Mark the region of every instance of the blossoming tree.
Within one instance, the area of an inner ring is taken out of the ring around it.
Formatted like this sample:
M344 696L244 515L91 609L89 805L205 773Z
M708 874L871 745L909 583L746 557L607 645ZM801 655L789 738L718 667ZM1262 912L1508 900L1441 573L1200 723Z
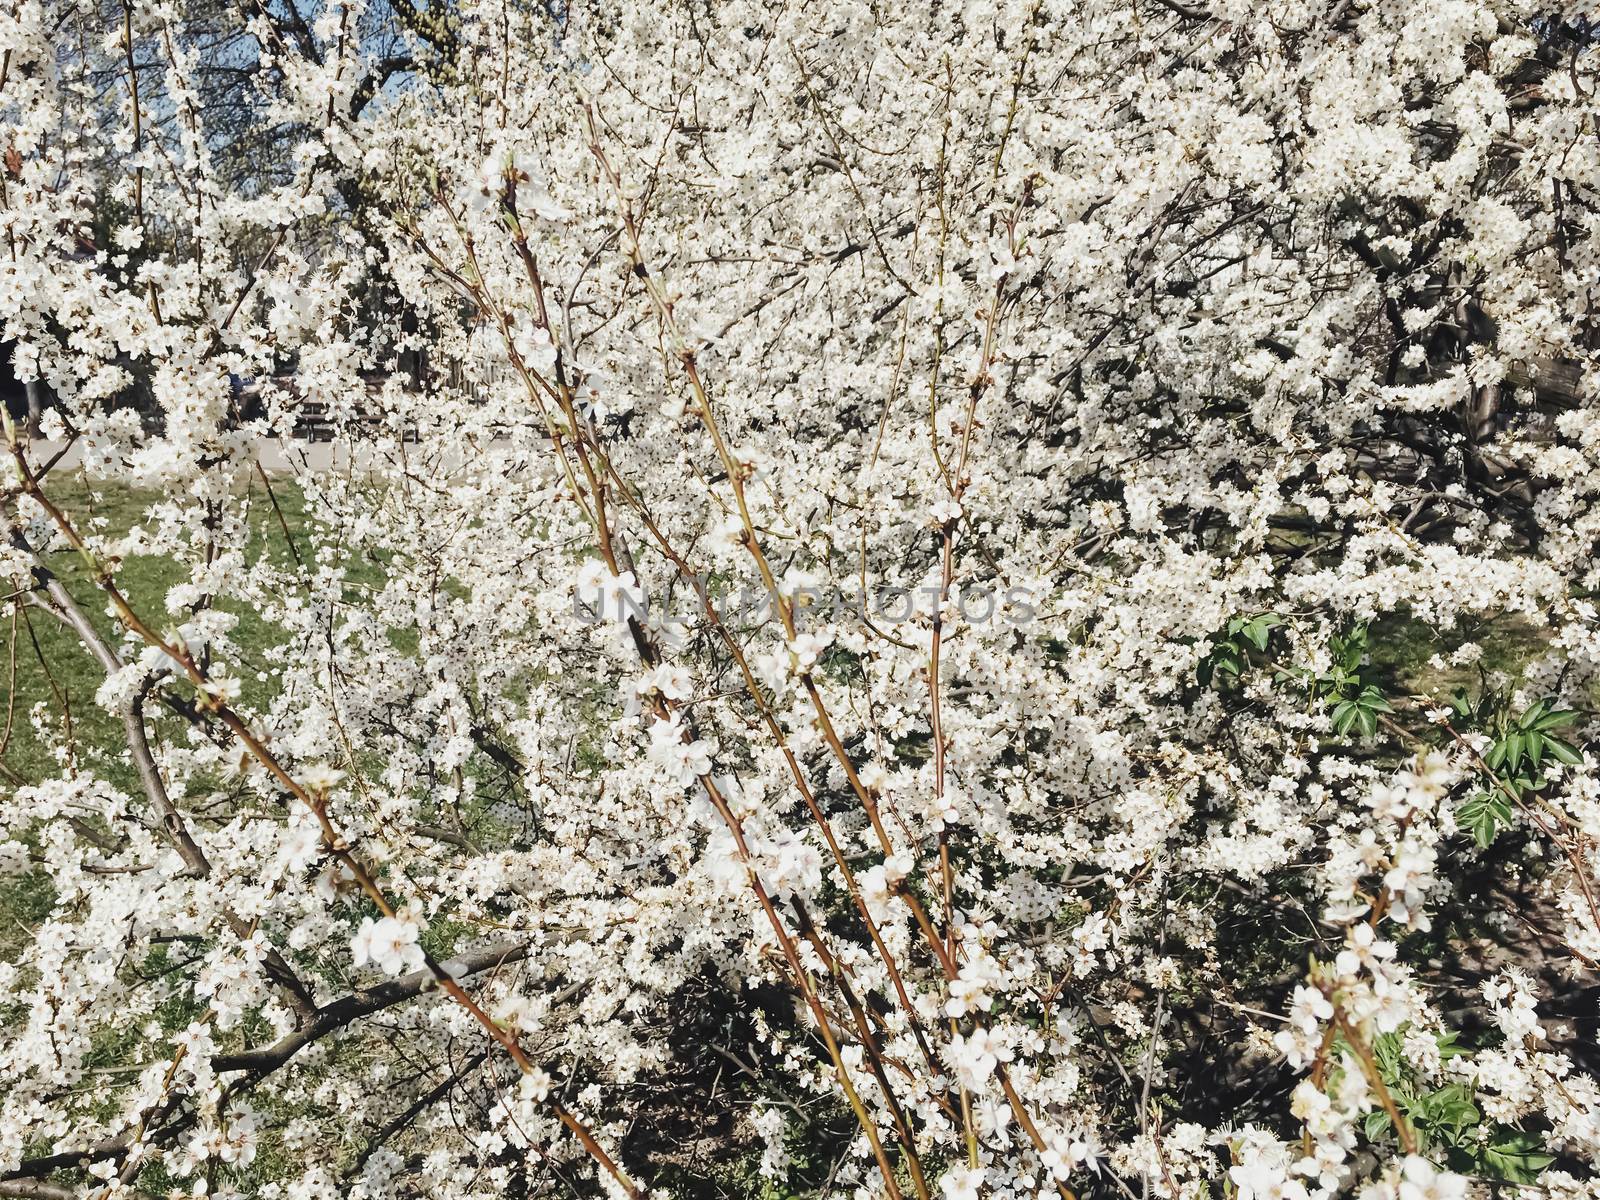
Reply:
M650 5L254 0L238 7L11 0L0 14L0 313L18 377L51 393L39 440L7 421L4 564L13 685L33 645L91 664L108 744L88 744L62 701L6 714L51 749L51 770L8 774L0 812L0 872L42 902L6 917L0 1196L853 1195L864 1197L1453 1197L1487 1186L1591 1196L1600 1164L1596 1031L1600 778L1588 750L1598 670L1600 160L1595 39L1584 20L1514 0L1089 0L924 6L712 0ZM336 425L345 470L269 474L257 459L312 403ZM128 584L129 565L154 556L177 575L155 595ZM252 174L238 112L280 151ZM422 349L438 370L404 387L395 363ZM131 524L98 516L108 495L137 506ZM245 614L272 630L264 651L240 636ZM260 408L243 408L232 379L259 380Z

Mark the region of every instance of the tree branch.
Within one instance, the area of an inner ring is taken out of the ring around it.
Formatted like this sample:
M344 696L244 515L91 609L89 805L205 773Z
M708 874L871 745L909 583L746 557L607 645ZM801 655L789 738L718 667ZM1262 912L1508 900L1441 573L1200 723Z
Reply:
M264 1074L276 1069L308 1045L362 1018L415 997L436 984L433 973L423 969L354 992L318 1009L314 1017L302 1027L268 1046L213 1057L212 1068L219 1073L249 1071ZM441 964L457 979L527 958L532 948L526 941L499 944L453 958Z

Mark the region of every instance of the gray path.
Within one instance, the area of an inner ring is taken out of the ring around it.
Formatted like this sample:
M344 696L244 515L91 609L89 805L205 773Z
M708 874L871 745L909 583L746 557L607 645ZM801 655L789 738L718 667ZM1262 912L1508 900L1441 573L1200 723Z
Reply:
M348 441L311 441L303 439L263 439L258 445L258 459L263 469L276 473L295 474L307 472L316 473L330 471L365 470L371 456L363 447L353 446ZM31 443L30 458L36 464L48 462L61 450L62 443L39 440ZM81 465L81 446L73 445L57 465L61 468L71 469Z

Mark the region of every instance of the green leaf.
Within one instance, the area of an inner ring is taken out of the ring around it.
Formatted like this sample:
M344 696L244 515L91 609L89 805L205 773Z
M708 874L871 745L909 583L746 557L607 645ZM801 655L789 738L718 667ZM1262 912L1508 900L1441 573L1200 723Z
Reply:
M1506 764L1512 772L1516 772L1522 761L1525 749L1526 735L1518 732L1509 735L1505 740L1506 749L1505 758Z
M1554 737L1548 737L1544 739L1551 755L1559 761L1569 766L1581 766L1583 761L1582 756L1571 744L1562 739Z
M1578 712L1571 710L1556 710L1544 714L1536 723L1534 727L1542 731L1566 726L1572 724L1578 718Z
M1480 792L1465 800L1457 809L1458 824L1471 832L1480 849L1486 849L1494 840L1501 828L1509 825L1512 818L1511 804L1500 792Z
M1554 1162L1554 1156L1544 1152L1542 1142L1538 1135L1526 1131L1506 1129L1481 1149L1481 1161L1486 1173L1507 1182L1522 1184L1534 1183L1541 1172Z
M1402 1026L1400 1030L1378 1034L1372 1041L1373 1056L1381 1076L1386 1084L1392 1089L1400 1085L1403 1079L1403 1068L1405 1064L1401 1034L1407 1026Z
M1284 622L1276 613L1267 612L1256 616L1243 625L1242 632L1258 651L1265 651L1270 637L1270 631Z
M1331 639L1331 647L1337 665L1347 674L1354 674L1359 670L1366 655L1368 634L1366 622L1355 624L1343 637L1336 636Z
M1203 687L1220 686L1228 677L1239 678L1247 663L1244 645L1235 638L1246 625L1244 618L1233 618L1228 624L1226 634L1213 635L1211 651L1198 663L1196 674L1198 683Z
M1355 718L1356 710L1355 704L1351 701L1341 701L1333 710L1332 717L1332 725L1335 733L1341 736L1345 735L1348 731Z
M1417 1124L1437 1137L1453 1143L1459 1141L1462 1133L1481 1122L1481 1114L1474 1102L1474 1093L1466 1084L1448 1084L1420 1098L1413 1108L1412 1117Z

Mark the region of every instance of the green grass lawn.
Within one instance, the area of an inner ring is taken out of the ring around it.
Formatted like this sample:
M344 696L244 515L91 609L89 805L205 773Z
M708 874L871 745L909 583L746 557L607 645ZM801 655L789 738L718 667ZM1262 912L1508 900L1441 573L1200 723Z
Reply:
M1388 692L1443 699L1460 686L1475 694L1481 682L1480 669L1502 673L1515 678L1547 648L1549 634L1517 614L1468 619L1460 626L1443 634L1404 614L1392 614L1373 623L1370 635L1372 664ZM1471 664L1454 664L1449 661L1455 650L1470 642L1482 647L1481 659ZM1444 660L1441 666L1432 665L1436 656Z
M8 606L0 634L6 647L0 671L0 789L13 790L79 770L90 770L131 794L137 794L137 778L127 754L121 723L94 701L105 673L75 635L44 610L14 603ZM120 536L145 521L148 507L161 498L158 494L111 486L90 487L78 476L51 476L47 492L80 529ZM288 538L292 533L305 551L303 496L290 480L271 481L276 510L262 480L255 478L248 495L252 555L270 554L278 561L291 562ZM0 879L0 958L12 959L22 937L50 912L54 897L46 876L38 872ZM164 616L166 591L185 576L186 568L159 554L128 556L117 572L118 582L137 611L157 621ZM116 628L102 596L76 552L65 550L46 554L47 562L101 632L111 635ZM240 617L232 635L247 659L273 642L276 630L251 610L223 601L220 607ZM267 687L245 673L251 702L265 701Z
M0 738L0 786L19 787L59 774L69 764L59 761L48 742L58 740L121 786L133 786L132 769L123 761L120 723L95 703L94 696L105 675L74 634L41 609L12 604L4 619L4 714L0 721L7 732ZM148 507L162 498L155 493L101 485L91 488L78 476L50 479L47 492L80 529L120 536L145 521ZM268 553L275 561L292 562L288 538L293 535L302 554L305 550L303 496L291 480L271 480L272 496L261 478L253 478L247 495L252 557ZM183 566L159 555L135 555L123 560L116 578L136 611L158 621L165 616L165 593L188 574ZM116 626L80 558L68 549L46 554L48 564L103 633L112 634ZM240 617L233 635L250 668L252 654L272 643L276 631L252 610L224 600L218 606ZM244 685L257 691L246 699L260 701L263 686L247 671ZM54 738L42 740L33 724L35 709Z

